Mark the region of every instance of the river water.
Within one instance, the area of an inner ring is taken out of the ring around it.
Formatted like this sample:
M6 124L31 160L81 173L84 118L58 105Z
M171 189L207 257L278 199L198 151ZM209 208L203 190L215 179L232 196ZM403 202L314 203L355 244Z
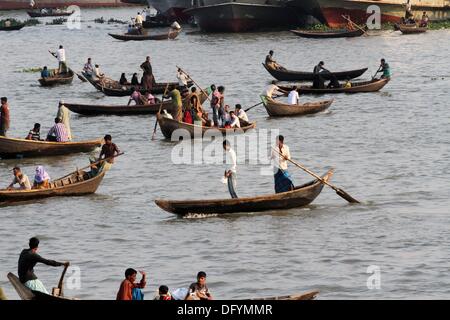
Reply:
M68 260L80 270L81 285L68 274L74 285L66 290L66 295L84 299L114 299L126 268L144 269L149 274L145 297L150 299L159 285L166 284L172 289L189 285L199 270L207 271L209 287L216 298L235 299L296 293L316 289L320 291L319 299L375 299L450 298L448 270L449 252L449 139L448 101L450 74L446 67L450 32L445 30L404 37L397 32L384 31L368 37L324 40L302 39L288 32L207 35L182 33L176 41L119 42L108 36L108 32L123 33L124 25L94 23L92 19L100 17L126 20L136 13L136 8L83 10L81 29L71 30L64 26L29 26L18 32L0 33L1 52L0 95L9 97L11 117L10 137L24 137L35 122L41 122L45 134L55 117L58 101L106 104L125 103L127 98L106 97L91 86L74 78L73 84L49 89L38 87L38 73L23 73L21 69L57 64L47 51L63 43L70 66L79 71L88 56L110 76L118 79L121 72L136 73L147 55L151 55L157 81L175 81L176 65L182 66L203 86L214 83L226 86L226 103L249 106L259 102L259 94L271 79L261 64L269 49L274 49L276 61L293 70L310 70L321 59L331 71L369 67L364 79L375 73L380 58L385 57L393 70L393 80L378 93L334 96L335 100L328 112L301 118L269 118L262 106L248 112L260 129L277 130L286 137L293 158L320 174L330 167L336 168L333 182L361 201L363 205L349 205L328 187L309 207L275 212L229 215L196 219L182 219L163 211L154 204L153 199L193 199L230 197L220 180L224 168L222 164L173 164L172 152L175 144L164 140L159 129L156 141L150 141L155 119L151 116L117 117L113 116L85 117L72 114L72 130L77 140L100 137L109 132L125 155L118 159L95 195L71 198L53 198L0 207L0 285L11 299L19 298L5 277L9 271L16 273L18 256L30 237L37 236L41 239L40 253L45 257L61 261ZM19 164L31 178L36 165L43 164L54 179L88 163L86 154L56 157L0 161L1 185L10 183L12 166ZM261 174L261 166L248 161L238 165L238 195L245 196L273 193L273 177ZM35 271L49 289L57 284L61 269L38 265ZM298 185L311 179L305 173L291 166L290 171ZM23 12L9 12L9 16L26 19ZM300 98L305 102L332 96ZM372 279L380 274L380 286Z

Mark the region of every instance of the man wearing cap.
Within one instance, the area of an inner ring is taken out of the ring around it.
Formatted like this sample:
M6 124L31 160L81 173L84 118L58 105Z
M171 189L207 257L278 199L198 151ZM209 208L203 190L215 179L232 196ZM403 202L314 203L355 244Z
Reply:
M73 136L72 136L70 124L70 114L68 108L64 106L64 102L62 99L59 103L58 110L56 117L59 118L64 125L65 126L69 142L70 141L72 141Z

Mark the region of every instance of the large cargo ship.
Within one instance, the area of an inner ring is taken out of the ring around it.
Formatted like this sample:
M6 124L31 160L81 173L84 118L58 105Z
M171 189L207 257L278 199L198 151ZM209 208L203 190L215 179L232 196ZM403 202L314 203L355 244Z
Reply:
M405 7L407 0L319 0L315 0L320 10L317 18L324 21L328 26L337 28L347 23L342 17L342 15L349 15L354 22L361 24L365 24L369 16L373 15L373 11L367 12L369 7L375 5L380 8L381 18L381 23L389 22L394 23L400 22L401 18L405 16ZM425 10L431 21L445 20L450 19L450 0L410 0L414 17L419 20ZM301 5L300 0L297 4Z
M234 1L200 0L194 2L194 6L184 12L193 16L197 24L203 31L212 32L242 32L265 28L281 27L298 25L301 19L299 15L293 9L286 6L286 1L274 0L242 0Z
M124 3L119 0L35 0L35 8L57 8L66 7L70 5L76 5L80 7L109 7L124 6L129 4ZM30 0L0 0L0 10L28 9L31 9Z
M165 16L171 20L175 20L179 22L184 22L189 19L189 15L183 12L184 10L190 8L192 4L192 0L148 0L148 5L154 8L161 14Z

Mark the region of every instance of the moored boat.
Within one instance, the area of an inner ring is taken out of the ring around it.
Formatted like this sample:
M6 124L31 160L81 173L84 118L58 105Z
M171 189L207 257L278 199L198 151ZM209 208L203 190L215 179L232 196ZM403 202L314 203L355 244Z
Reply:
M321 31L313 30L291 30L291 32L298 36L306 38L333 38L354 37L358 37L363 35L364 31L360 29L352 30L342 29L338 29L336 30Z
M41 141L21 139L11 138L3 136L0 136L0 158L4 159L7 158L20 158L25 157L48 156L60 155L84 152L89 152L102 145L102 139L73 142L59 142Z
M314 94L337 93L354 93L371 92L375 92L381 90L390 80L386 78L374 79L370 81L351 82L351 87L347 87L341 86L337 88L329 88L317 89L312 86L308 85L308 86L303 85L279 86L282 89L291 91L292 89L297 88L297 91L302 94Z
M107 77L104 77L101 82L95 80L84 72L82 72L83 76L99 91L103 92L106 96L118 96L116 97L130 96L132 93L132 88L138 89L141 93L145 93L146 90L139 86L129 85L122 85L117 81ZM175 85L178 89L179 87L178 82L171 82L167 83L155 83L150 91L153 94L163 94L167 84L171 85ZM188 81L188 85L189 87L193 85L193 81Z
M148 4L155 8L157 11L168 19L172 21L184 22L188 22L190 15L184 11L192 6L192 0L148 0Z
M314 81L314 72L293 71L286 69L282 67L279 69L275 69L267 64L263 63L263 65L268 72L275 78L280 81ZM333 75L339 80L343 80L356 78L360 76L369 69L367 68L345 71L326 73L321 73L322 78L326 80L330 80Z
M20 190L0 190L0 203L9 203L13 202L26 201L31 199L42 198L57 196L80 196L95 193L104 177L106 171L100 167L99 172L94 175L84 171L76 171L64 177L51 181L49 188L42 189Z
M399 31L403 34L411 34L424 33L429 29L426 27L419 27L418 25L414 24L400 24L397 26Z
M74 72L70 69L69 68L67 73L54 74L56 75L44 78L41 78L38 80L41 86L51 86L64 84L68 84L72 83L74 76Z
M24 23L20 23L22 24L18 24L6 26L5 25L1 26L0 27L0 31L16 31L21 29L26 26L25 25Z
M181 200L164 200L158 199L154 201L159 207L166 211L177 215L184 216L191 214L221 214L245 212L255 212L290 209L306 206L313 202L319 195L323 188L324 184L320 180L315 180L305 184L294 188L294 190L286 192L253 197L222 199ZM331 178L333 174L333 169L330 169L326 174L322 176L322 179L328 182Z
M115 39L125 41L134 41L155 40L172 40L176 38L182 30L171 30L167 33L157 35L147 34L142 35L130 34L114 34L108 33L108 36L109 35Z
M296 105L287 104L278 102L269 97L261 96L264 105L269 115L273 117L292 116L300 116L318 113L327 110L330 106L334 100L326 100L318 102L313 102Z
M178 141L180 137L185 138L189 138L193 139L197 138L201 138L207 134L210 135L223 135L240 134L245 132L256 127L256 122L251 123L240 119L241 128L226 128L208 127L176 121L176 120L165 117L158 113L157 118L158 123L165 138L173 140Z
M42 10L28 10L27 13L30 17L34 18L39 17L50 17L65 16L69 16L73 14L73 11L71 11L56 9L54 10L49 8L43 11Z

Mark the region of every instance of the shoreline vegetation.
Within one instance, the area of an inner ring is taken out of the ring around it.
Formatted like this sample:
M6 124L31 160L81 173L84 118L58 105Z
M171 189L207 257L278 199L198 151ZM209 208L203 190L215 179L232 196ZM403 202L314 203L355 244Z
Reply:
M437 21L430 21L428 24L428 30L433 30L450 29L450 18L449 20ZM307 30L328 31L333 29L324 24L312 24L314 25L308 25L303 29ZM394 24L392 23L384 23L381 25L381 29L368 30L368 31L389 30L394 30Z

